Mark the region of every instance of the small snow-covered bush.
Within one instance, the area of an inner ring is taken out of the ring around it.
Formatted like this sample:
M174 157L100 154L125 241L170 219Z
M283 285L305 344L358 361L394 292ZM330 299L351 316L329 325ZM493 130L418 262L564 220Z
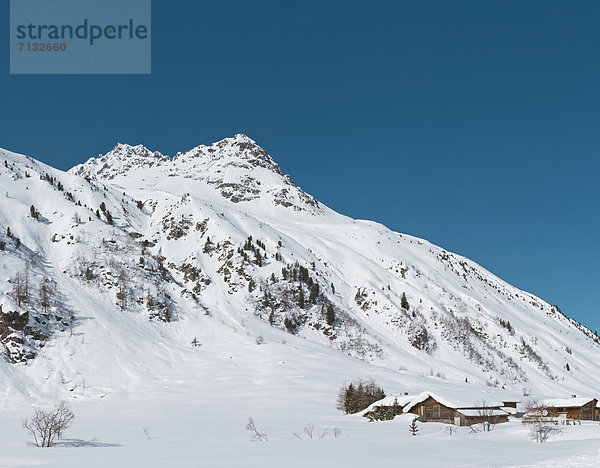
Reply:
M248 422L245 428L251 433L250 438L251 441L264 442L268 442L268 438L267 434L258 430L256 426L252 417L248 417Z

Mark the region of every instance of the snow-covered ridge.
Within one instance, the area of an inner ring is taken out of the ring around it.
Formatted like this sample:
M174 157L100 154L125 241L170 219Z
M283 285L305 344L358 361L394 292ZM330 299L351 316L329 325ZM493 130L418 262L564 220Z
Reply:
M275 161L255 141L243 134L237 134L233 137L224 139L209 145L200 145L188 151L178 153L172 158L149 150L141 145L133 146L120 144L106 154L89 160L85 163L74 167L68 172L85 177L132 187L137 183L151 183L157 186L166 176L175 180L183 179L201 181L219 191L222 196L235 203L252 201L262 197L269 198L274 205L292 208L297 211L320 212L318 202L295 185L289 175L284 175Z
M108 180L115 178L118 174L125 174L131 169L143 167L152 167L155 165L169 161L169 158L156 151L151 151L142 145L130 146L132 145L118 143L113 149L104 155L101 155L96 158L91 158L85 163L75 167L69 172L82 176L91 176Z

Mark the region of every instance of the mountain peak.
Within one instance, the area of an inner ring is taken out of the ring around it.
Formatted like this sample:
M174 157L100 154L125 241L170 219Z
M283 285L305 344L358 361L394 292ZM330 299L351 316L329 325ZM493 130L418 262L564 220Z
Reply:
M295 185L289 175L284 175L279 166L266 151L247 135L239 133L208 145L199 145L186 152L179 152L172 158L151 150L140 144L135 146L119 143L108 153L101 155L73 168L69 172L78 175L115 183L125 187L131 184L138 185L142 180L147 183L151 181L156 188L177 180L176 188L184 193L194 193L206 195L202 186L218 190L221 196L234 203L245 202L261 199L268 202L298 211L320 212L319 202ZM184 180L196 181L193 187L188 187Z
M257 143L252 139L246 135L242 133L238 133L234 135L233 139L234 139L237 141L255 144Z
M150 150L141 144L135 145L131 145L123 143L117 143L113 149L104 155L100 155L95 158L91 158L83 164L78 165L72 168L69 172L77 175L102 179L107 180L111 180L121 174L123 174L134 168L143 167L153 167L169 160L168 156L164 156L159 152Z
M145 155L150 155L154 153L147 148L141 144L136 145L132 145L125 143L117 143L113 149L108 153L117 154L130 155L134 154Z
M227 167L235 167L245 169L251 171L255 168L260 167L271 171L281 176L283 175L278 165L265 150L252 139L246 135L238 133L232 137L227 137L208 146L204 145L200 145L187 152L177 154L173 160L183 159L181 160L201 159L210 165L218 165L223 169Z

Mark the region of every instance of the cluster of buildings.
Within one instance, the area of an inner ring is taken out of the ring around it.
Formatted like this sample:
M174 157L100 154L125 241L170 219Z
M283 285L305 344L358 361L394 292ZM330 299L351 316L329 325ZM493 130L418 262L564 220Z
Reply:
M458 426L469 426L482 423L496 424L506 422L512 417L522 417L528 409L521 405L521 401L514 399L497 400L486 395L478 399L476 394L450 394L442 396L428 392L424 392L418 395L405 394L398 396L387 397L372 404L361 414L371 420L389 419L398 414L414 414L420 422L435 422L451 424ZM544 412L544 416L556 422L574 420L600 420L600 407L597 399L578 397L574 395L570 398L538 400L535 406Z

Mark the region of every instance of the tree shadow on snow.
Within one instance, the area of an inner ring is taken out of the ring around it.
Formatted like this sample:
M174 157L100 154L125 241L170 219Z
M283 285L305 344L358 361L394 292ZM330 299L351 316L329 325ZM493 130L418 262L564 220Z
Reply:
M121 447L121 444L111 443L106 443L95 441L97 440L88 441L80 439L63 439L54 443L54 447Z

